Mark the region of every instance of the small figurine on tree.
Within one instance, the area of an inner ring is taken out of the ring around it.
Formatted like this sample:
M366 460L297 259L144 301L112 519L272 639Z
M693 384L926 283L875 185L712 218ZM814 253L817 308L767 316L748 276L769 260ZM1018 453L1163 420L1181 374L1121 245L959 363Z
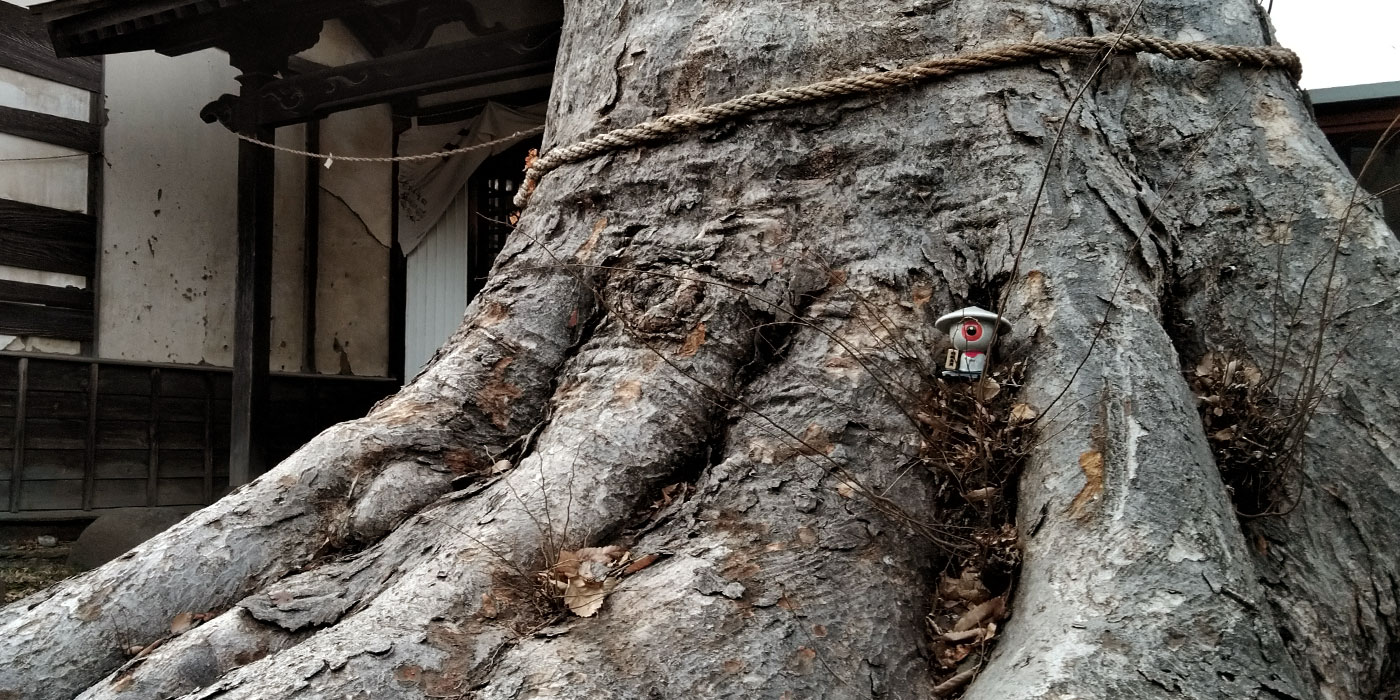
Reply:
M946 377L976 379L981 376L986 366L988 354L996 339L1011 334L1011 325L1002 315L974 306L970 306L941 316L934 324L937 329L950 335L954 346L948 353L943 374Z

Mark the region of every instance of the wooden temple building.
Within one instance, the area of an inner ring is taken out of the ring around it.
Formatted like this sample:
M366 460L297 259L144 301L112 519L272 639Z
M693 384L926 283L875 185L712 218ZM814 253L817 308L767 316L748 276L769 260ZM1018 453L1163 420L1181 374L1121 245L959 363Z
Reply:
M0 520L83 517L108 508L201 505L260 474L322 429L363 413L413 375L456 325L503 243L526 153L540 138L520 138L481 155L414 164L324 162L240 140L236 133L298 151L386 157L482 143L543 123L563 15L561 0L57 0L22 9L0 3Z

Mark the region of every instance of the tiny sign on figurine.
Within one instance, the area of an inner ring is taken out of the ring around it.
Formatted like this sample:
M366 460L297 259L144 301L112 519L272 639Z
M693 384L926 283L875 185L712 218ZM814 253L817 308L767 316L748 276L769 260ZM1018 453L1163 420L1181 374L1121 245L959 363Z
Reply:
M994 341L1011 333L1011 324L996 313L975 306L961 309L942 316L935 323L935 327L951 336L954 347L949 350L946 358L944 376L973 379L980 377L986 367L988 354Z

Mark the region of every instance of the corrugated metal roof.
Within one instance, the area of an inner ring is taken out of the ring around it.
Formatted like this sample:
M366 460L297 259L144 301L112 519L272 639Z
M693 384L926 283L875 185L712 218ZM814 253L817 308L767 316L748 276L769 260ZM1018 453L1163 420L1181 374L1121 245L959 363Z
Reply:
M1386 82L1308 90L1308 96L1314 105L1400 97L1400 81Z

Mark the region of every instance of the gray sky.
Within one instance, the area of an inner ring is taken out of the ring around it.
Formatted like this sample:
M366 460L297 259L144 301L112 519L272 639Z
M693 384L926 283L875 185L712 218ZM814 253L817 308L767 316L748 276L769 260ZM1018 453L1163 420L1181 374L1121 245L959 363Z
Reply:
M1273 0L1272 17L1280 43L1298 52L1304 64L1303 87L1311 89L1394 81L1400 81L1400 3L1395 0Z

